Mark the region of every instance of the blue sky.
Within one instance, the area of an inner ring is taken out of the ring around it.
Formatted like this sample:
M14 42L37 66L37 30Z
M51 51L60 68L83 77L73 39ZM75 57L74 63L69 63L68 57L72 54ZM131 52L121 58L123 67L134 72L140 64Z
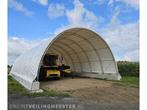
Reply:
M117 60L129 60L138 61L139 53L139 46L138 42L139 36L139 4L138 0L9 0L8 7L8 52L9 58L8 56L9 63L13 63L17 57L27 50L35 45L39 44L43 40L52 37L64 30L68 28L75 27L84 27L92 29L102 36L106 40L110 46Z

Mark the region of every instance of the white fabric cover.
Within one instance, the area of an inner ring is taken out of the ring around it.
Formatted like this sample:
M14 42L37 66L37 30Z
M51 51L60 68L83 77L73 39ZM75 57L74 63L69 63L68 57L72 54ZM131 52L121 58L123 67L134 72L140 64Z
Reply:
M88 29L82 28L73 28L64 31L58 35L50 42L49 40L42 43L34 48L31 49L20 56L15 62L11 71L11 76L13 77L29 90L34 90L39 89L39 84L36 80L39 74L39 70L42 63L43 56L47 53L51 53L60 55L64 57L64 63L71 66L71 69L79 73L79 75L90 77L98 78L102 78L118 80L122 77L118 74L118 69L113 55L109 47L103 39L96 33Z

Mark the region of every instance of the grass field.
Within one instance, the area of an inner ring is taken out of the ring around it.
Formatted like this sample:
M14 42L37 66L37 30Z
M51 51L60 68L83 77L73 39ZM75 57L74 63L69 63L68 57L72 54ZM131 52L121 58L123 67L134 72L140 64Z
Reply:
M28 92L23 86L16 81L10 76L8 76L8 93L19 93L23 94L27 92Z
M123 85L131 86L135 87L139 87L139 77L135 76L122 76L122 78L119 82Z
M66 93L54 91L53 90L49 91L45 91L45 89L43 92L39 93L32 93L26 89L20 84L16 81L10 76L8 76L8 93L11 94L17 94L31 96L58 96L65 97L69 97L70 95Z

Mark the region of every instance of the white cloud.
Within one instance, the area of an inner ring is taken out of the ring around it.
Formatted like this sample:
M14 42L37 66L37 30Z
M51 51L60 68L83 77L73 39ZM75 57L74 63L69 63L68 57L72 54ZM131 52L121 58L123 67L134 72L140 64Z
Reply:
M114 0L109 0L108 3L109 6L113 6Z
M48 0L32 0L32 1L42 5L44 6L48 5Z
M136 9L140 8L139 7L139 0L117 0L115 1L123 2L132 7Z
M102 17L98 17L91 11L90 11L84 7L84 5L78 0L74 0L73 5L74 3L74 9L70 10L67 10L66 15L68 20L70 24L70 25L77 26L81 26L92 27L96 27L103 19Z
M66 10L65 15L66 16L69 23L68 25L63 25L55 30L54 34L57 34L63 31L64 30L75 27L84 27L94 29L98 27L100 23L102 23L104 19L104 18L100 16L96 16L92 11L90 11L84 7L84 5L78 0L74 0L73 2L74 8L69 10Z
M134 60L138 60L137 56L139 56L137 52L139 51L139 23L137 22L135 23L124 24L110 25L106 28L102 30L101 29L101 34L105 39L108 43L112 49L115 55L116 59L121 59L121 58L125 60L126 59ZM133 54L134 52L134 56ZM122 56L119 56L120 55Z
M96 4L101 5L105 3L107 3L109 7L110 6L114 6L114 3L119 3L117 2L122 3L124 3L129 6L134 8L137 9L139 8L139 0L96 0L92 3ZM92 2L92 0L88 0L91 2Z
M81 27L94 28L98 27L100 23L102 23L104 20L104 18L100 16L96 16L93 12L85 8L83 3L80 2L80 0L74 0L73 2L74 8L72 9L65 9L64 5L60 4L50 4L48 8L48 14L49 18L55 18L60 17L64 15L67 19L69 23L70 24L65 26L59 27L62 29L56 29L58 30L65 29L69 27L73 27L77 26Z
M8 40L8 64L13 64L17 57L21 55L23 53L32 48L36 46L45 40L46 40L46 39L31 41L21 38L15 37L10 37Z
M15 0L9 0L8 3L9 8L11 8L15 9L15 10L23 13L28 16L32 15L33 13L33 12L29 10L25 7L24 6L24 5L19 2L18 2Z
M21 54L27 50L28 50L30 45L28 44L30 43L25 42L24 39L22 39L15 37L11 37L13 38L9 38L8 41L8 64L13 64L14 60Z
M48 8L48 17L52 19L53 18L55 18L63 16L65 13L65 9L64 5L60 4L50 4Z
M112 26L116 25L119 25L120 24L120 20L118 19L118 15L119 16L121 11L119 7L115 7L114 11L113 9L113 14L111 19L110 20L109 26L110 25L114 25Z
M139 61L139 50L135 50L130 52L129 52L125 54L124 59L127 61Z
M139 59L139 23L138 21L136 22L124 24L122 24L118 17L121 11L119 7L115 7L113 11L113 16L112 16L110 21L105 28L101 29L99 29L99 31L104 38L108 43L113 51L114 54L117 60L129 60L138 61Z

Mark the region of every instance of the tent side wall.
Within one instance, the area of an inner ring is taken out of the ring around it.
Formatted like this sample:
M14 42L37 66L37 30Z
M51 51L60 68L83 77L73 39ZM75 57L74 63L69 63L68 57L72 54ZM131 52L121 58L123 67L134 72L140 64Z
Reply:
M36 78L39 66L39 64L46 48L50 42L49 41L45 41L43 42L39 45L29 50L17 58L17 59L14 63L14 64L10 73L11 76L19 82L25 87L30 90L35 90L39 88L39 82L38 82L35 80Z

